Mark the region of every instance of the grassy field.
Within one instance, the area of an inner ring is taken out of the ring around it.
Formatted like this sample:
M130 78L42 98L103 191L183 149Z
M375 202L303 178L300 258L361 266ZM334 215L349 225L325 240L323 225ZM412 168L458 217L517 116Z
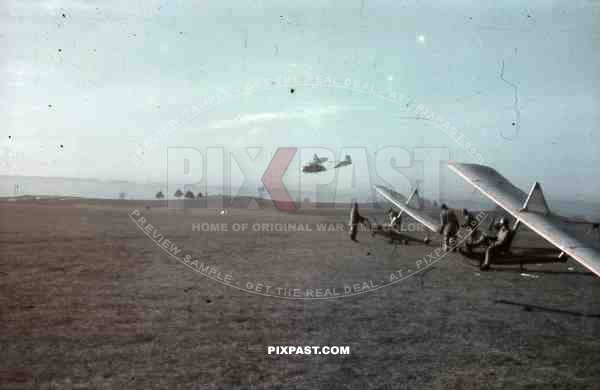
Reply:
M453 252L418 273L415 262L436 250L435 244L392 247L384 240L361 233L358 244L350 242L345 231L316 231L319 223L345 224L349 210L317 209L282 214L273 209L233 210L229 217L216 216L214 210L168 210L165 203L125 201L67 200L0 201L0 388L172 388L205 389L234 388L380 389L597 388L600 382L600 281L575 263L528 265L524 276L518 268L495 268L485 274ZM278 346L350 346L350 355L268 355L267 347ZM338 289L359 284L361 294L322 300L287 299L275 289L298 289L303 298L308 290ZM304 224L314 231L231 231L235 224ZM186 255L231 277L230 285L210 278L179 261ZM228 231L194 231L193 224L228 224ZM528 231L519 237L520 245L548 246ZM271 297L245 291L248 283L270 287ZM162 235L181 251L174 257L157 242ZM413 276L389 286L390 274L400 270ZM369 210L365 213L382 221L381 211ZM362 288L366 282L382 288Z

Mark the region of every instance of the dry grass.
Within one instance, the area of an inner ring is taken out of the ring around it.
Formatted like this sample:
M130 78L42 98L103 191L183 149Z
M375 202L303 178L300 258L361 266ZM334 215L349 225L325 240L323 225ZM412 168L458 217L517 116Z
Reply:
M345 232L192 233L191 223L224 221L210 210L169 211L159 202L147 211L143 202L99 202L71 200L0 202L0 281L0 388L143 388L408 388L471 389L492 388L595 388L600 382L600 319L495 303L499 299L586 314L600 314L600 286L597 279L586 274L574 263L528 267L538 279L524 278L515 270L481 273L454 255L437 262L430 271L368 294L326 301L297 301L263 297L228 287L201 276L165 254L127 216L136 207L157 229L185 252L234 275L234 280L259 282L281 287L324 288L382 278L395 270L409 267L433 247L411 246L398 248L394 256L383 240L368 240L363 233L360 244L350 244ZM227 223L295 223L345 222L347 211L315 210L281 214L273 210L235 211ZM266 354L268 345L349 345L351 355L274 356ZM531 234L522 235L521 242L535 241ZM578 272L569 272L566 267L576 267Z

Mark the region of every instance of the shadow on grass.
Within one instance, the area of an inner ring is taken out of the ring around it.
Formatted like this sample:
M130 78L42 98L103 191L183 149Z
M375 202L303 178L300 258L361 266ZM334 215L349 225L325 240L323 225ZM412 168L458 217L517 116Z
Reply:
M542 306L534 305L506 300L496 300L493 302L497 303L510 305L522 307L524 311L536 311L553 313L562 314L580 317L600 318L600 314L588 314L580 312L575 311L571 311L559 309L550 308Z

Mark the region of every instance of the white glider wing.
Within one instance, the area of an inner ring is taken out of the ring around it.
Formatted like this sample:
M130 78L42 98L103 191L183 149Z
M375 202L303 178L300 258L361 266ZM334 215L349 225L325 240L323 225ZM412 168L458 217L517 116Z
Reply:
M421 211L414 208L402 202L399 197L395 196L393 192L386 188L381 186L376 186L376 191L386 199L407 214L422 224L430 230L436 233L439 233L440 224L433 218L427 215Z
M564 218L551 213L540 186L536 181L528 195L491 167L475 164L449 163L448 167L490 199L532 230L600 277L600 242L580 237L576 237L574 233L569 231L568 225L564 223Z

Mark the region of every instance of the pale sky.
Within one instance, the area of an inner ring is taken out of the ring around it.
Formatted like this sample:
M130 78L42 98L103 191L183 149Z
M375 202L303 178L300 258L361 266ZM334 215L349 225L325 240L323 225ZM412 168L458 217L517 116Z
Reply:
M261 177L269 152L279 147L315 147L333 150L332 160L343 159L342 148L367 147L369 160L377 149L389 146L403 147L413 156L414 147L448 148L450 160L475 162L474 157L431 121L414 119L418 104L425 106L461 132L487 163L525 189L534 180L541 181L545 191L555 196L596 200L600 187L599 173L600 121L600 3L588 1L353 1L101 1L3 1L0 6L0 75L2 174L115 179L143 182L167 181L167 147L193 147L203 152L206 147L223 146L235 154L245 153L245 147L263 147L265 161L253 174ZM292 95L287 87L272 88L239 96L250 82L296 76L304 81L310 75L369 83L379 96L330 86L298 85ZM209 96L215 96L227 89L235 97L191 118L158 143L138 165L130 161L137 148L169 122ZM442 170L442 191L449 193L469 190L451 173ZM413 160L405 175L411 180L423 178L422 163ZM285 177L290 182L298 182L300 161L298 152ZM407 97L398 105L383 98L393 92ZM326 182L338 172L333 170L315 181Z

